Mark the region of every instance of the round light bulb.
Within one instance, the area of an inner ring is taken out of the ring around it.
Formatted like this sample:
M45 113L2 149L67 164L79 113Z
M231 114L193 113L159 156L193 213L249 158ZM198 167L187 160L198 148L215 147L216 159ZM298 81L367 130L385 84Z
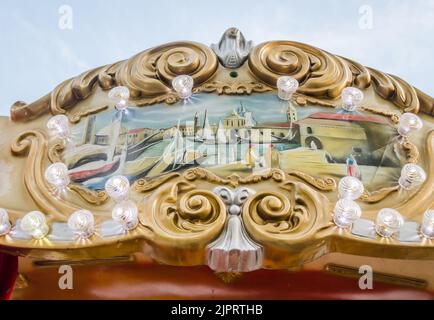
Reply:
M361 197L364 191L364 187L362 182L358 179L354 177L350 176L348 176L341 179L338 186L338 189L341 200L342 199L356 200Z
M278 93L278 97L282 100L288 101L291 100L293 95L297 90L299 86L299 82L294 78L289 76L283 76L278 78L277 83Z
M405 114L401 115L400 120L398 127L398 133L402 136L407 136L411 134L411 133L419 130L423 128L423 123L421 119L416 115L412 113L403 113Z
M119 86L110 90L108 94L109 99L114 100L116 109L120 110L124 110L128 108L128 101L130 97L130 92L128 88L124 86Z
M406 164L403 168L401 172L401 175L399 180L399 184L403 189L410 190L415 188L423 184L427 178L426 175L425 171L419 166L415 164Z
M38 211L34 211L27 214L22 218L20 227L21 226L22 231L23 231L31 236L36 239L42 239L48 234L49 230L46 219L45 215Z
M362 91L356 88L352 87L346 87L342 92L341 96L343 104L342 107L345 111L351 112L355 111L358 107L363 101L364 97L364 95Z
M112 213L112 219L122 225L125 231L133 230L137 227L138 223L138 209L136 204L132 201L123 201L114 206Z
M173 88L181 99L187 99L191 97L192 95L192 91L194 82L192 77L188 75L181 75L176 77L175 77L172 82L172 86Z
M70 137L71 133L69 125L69 120L67 116L63 115L57 115L50 118L47 123L47 129L49 130L49 134L54 137L57 137L63 139L67 139Z
M427 210L424 215L422 224L421 228L421 232L424 237L430 239L434 240L434 210Z
M11 224L9 218L9 216L6 210L1 208L0 209L0 236L6 235L6 234L10 232L11 228Z
M350 228L354 222L358 220L361 216L362 212L360 206L352 200L346 199L340 199L336 204L334 211L334 222L338 227L343 228Z
M391 237L397 234L404 223L404 220L400 213L393 209L387 208L379 211L378 216L377 214L376 224L375 228L377 233L382 237L387 238Z
M59 162L51 165L46 169L45 174L45 178L48 183L54 186L58 189L62 189L66 187L70 182L70 180L67 166L63 163Z
M75 212L69 217L68 222L69 227L73 232L75 236L81 239L86 239L94 234L94 216L90 211L86 210L80 210Z
M107 193L114 201L119 202L123 201L127 199L129 194L130 184L129 180L125 177L123 176L115 176L106 181L105 190Z

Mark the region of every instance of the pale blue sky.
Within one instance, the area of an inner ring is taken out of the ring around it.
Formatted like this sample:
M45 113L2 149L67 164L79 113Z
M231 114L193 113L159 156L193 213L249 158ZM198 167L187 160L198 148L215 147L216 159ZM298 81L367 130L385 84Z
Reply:
M221 0L217 1L169 0L148 1L128 0L49 0L41 1L19 0L0 0L0 7L0 114L7 115L11 104L17 100L30 102L49 92L59 83L88 69L127 58L147 48L175 40L193 40L208 44L217 42L226 28L233 26L240 28L248 39L258 43L268 40L277 39L295 40L311 44L334 53L345 56L369 66L398 75L434 97L434 0L303 0L289 1ZM69 5L73 11L73 30L63 30L59 26L59 8L63 5ZM362 16L358 10L365 5L370 5L373 15L373 29L360 29L359 23Z

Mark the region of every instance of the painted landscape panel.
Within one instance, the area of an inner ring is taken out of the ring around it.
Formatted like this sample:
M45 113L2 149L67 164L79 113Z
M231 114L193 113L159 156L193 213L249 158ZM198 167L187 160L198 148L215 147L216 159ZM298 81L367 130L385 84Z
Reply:
M397 181L403 161L395 151L392 142L396 132L387 118L363 112L348 113L330 108L309 106L299 107L278 99L274 94L266 94L247 96L220 96L208 94L198 94L190 101L173 105L159 104L142 108L132 107L125 112L111 111L89 116L73 129L73 144L64 152L64 159L69 168L72 181L94 189L102 189L107 179L114 175L126 175L132 182L139 178L145 177L150 179L167 173L197 166L202 166L224 177L233 173L250 174L273 168L280 168L286 171L297 170L316 176L329 176L339 178L349 174L360 177L366 186L378 188L390 185Z

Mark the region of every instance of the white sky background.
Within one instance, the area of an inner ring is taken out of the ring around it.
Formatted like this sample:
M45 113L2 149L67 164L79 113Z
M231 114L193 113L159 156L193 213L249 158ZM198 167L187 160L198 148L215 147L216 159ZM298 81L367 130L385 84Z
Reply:
M217 1L201 0L159 0L155 1L123 0L48 0L42 1L20 0L0 0L0 114L8 115L10 106L17 100L31 102L49 92L59 83L88 69L127 58L147 48L177 40L192 40L208 44L217 42L228 27L235 26L241 29L247 39L258 43L269 40L293 40L307 43L403 78L434 97L434 0L289 0L285 1L261 0L221 0ZM72 10L72 30L59 28L60 15L59 10L62 5L68 5ZM359 25L363 15L358 11L366 5L372 8L373 24L371 29L362 29Z

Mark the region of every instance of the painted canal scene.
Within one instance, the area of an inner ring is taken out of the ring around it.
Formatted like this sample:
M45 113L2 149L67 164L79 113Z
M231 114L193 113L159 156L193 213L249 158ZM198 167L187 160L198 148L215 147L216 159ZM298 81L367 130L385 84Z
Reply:
M134 181L139 178L151 179L170 172L181 171L191 167L202 166L222 176L233 174L251 174L272 168L279 168L286 171L298 170L317 176L343 177L349 174L358 177L369 187L390 186L399 174L403 162L394 150L392 141L395 131L387 118L363 112L346 113L330 108L311 106L299 107L278 99L274 94L266 94L247 96L218 96L210 94L197 94L193 100L172 105L161 104L145 107L132 107L125 111L110 111L90 116L73 129L73 143L64 152L64 159L69 169L71 180L93 189L102 189L106 180L115 175L123 175Z

